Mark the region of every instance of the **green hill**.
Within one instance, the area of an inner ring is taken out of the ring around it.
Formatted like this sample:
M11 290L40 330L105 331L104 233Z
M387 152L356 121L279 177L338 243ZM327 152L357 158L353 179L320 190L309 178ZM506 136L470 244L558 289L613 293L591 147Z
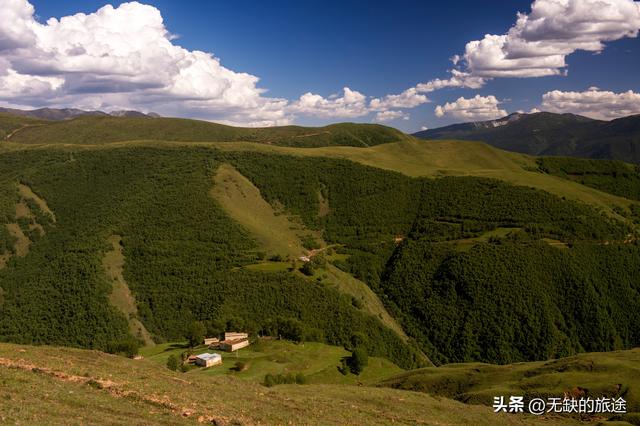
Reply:
M349 146L364 147L404 140L409 137L395 129L375 124L363 124L345 123L316 128L309 128L294 126L259 128L245 128L228 126L204 121L172 118L92 116L82 116L69 120L50 122L45 126L24 128L10 137L12 142L27 144L103 144L113 142L155 139L159 140L192 142L213 141L226 142L247 141L286 146L299 146L304 147L345 145Z
M416 391L458 400L470 404L492 405L494 395L522 395L527 399L536 398L562 397L565 392L571 395L596 398L601 397L617 398L622 397L627 403L627 415L621 418L635 425L640 419L640 348L629 351L620 351L605 353L590 353L543 362L523 363L498 366L478 363L445 365L437 368L428 368L402 373L392 378L382 381L381 386Z
M0 142L12 137L16 132L27 127L48 124L48 122L33 118L30 117L18 116L11 114L0 113Z
M603 215L593 208L537 190L474 177L416 178L333 158L287 156L250 151L221 151L202 146L140 147L134 144L104 148L10 150L2 154L2 212L8 226L1 229L6 267L0 273L4 304L0 320L3 340L27 343L51 343L104 349L131 336L128 318L134 315L156 341L179 339L190 322L202 320L211 332L233 322L257 333L267 330L278 318L300 321L305 339L347 346L355 333L364 333L369 354L389 358L405 369L425 362L418 348L437 362L479 360L501 362L538 359L578 351L623 348L638 344L640 324L633 313L640 304L635 294L637 245L626 243L633 231L626 223ZM340 257L319 256L315 273L309 277L297 271L296 254L267 245L269 239L278 242L278 235L264 237L210 196L217 172L222 164L230 164L257 188L265 202L299 221L302 231L321 237ZM103 303L113 290L102 260L113 249L110 238L120 236L124 266L122 277L135 301L135 310ZM15 218L19 181L46 202L56 221L33 202L27 203L32 216ZM503 308L515 283L530 283L517 310ZM279 254L288 266L272 274L249 267ZM493 337L483 331L492 320L496 324L507 322L520 331ZM518 347L519 336L542 330L544 338ZM540 262L560 268L552 281L535 266ZM515 229L504 238L482 238L499 227ZM575 247L565 253L546 244L546 238ZM457 316L437 316L431 303ZM17 251L16 235L27 242L28 250ZM451 347L449 341L462 337L468 346ZM466 239L471 250L458 253L457 246ZM591 268L595 257L611 269ZM477 277L488 275L497 278L477 284ZM403 337L391 317L395 318L410 340ZM532 308L537 297L545 308ZM321 214L321 198L325 198L325 214ZM384 306L364 288L364 282Z

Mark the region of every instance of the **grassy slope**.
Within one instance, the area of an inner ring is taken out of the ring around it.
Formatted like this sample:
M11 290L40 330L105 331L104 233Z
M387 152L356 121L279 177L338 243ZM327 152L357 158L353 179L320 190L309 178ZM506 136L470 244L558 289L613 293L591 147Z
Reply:
M233 127L204 121L170 118L146 118L94 117L89 116L63 121L52 122L44 126L25 128L14 135L10 140L25 144L55 143L76 144L101 144L118 141L147 139L190 142L207 141L248 141L289 146L315 146L346 145L363 147L402 140L410 138L398 130L381 125L367 124L341 123L318 128L291 126L263 128L249 128Z
M563 392L579 387L587 389L587 396L623 396L627 402L627 408L629 413L640 413L640 348L632 350L601 353L587 353L556 360L513 364L509 365L493 365L477 363L447 365L436 368L426 368L402 373L393 378L383 381L381 385L400 389L420 391L435 395L439 395L470 403L491 405L493 396L498 395L520 395L548 397L563 397ZM615 388L620 383L620 389Z
M125 261L122 248L122 238L118 235L113 235L108 238L108 242L113 248L106 252L103 258L103 267L112 287L112 290L109 296L109 302L121 312L127 318L131 335L141 340L144 344L153 346L154 342L150 334L142 323L138 318L138 312L136 302L123 275Z
M41 120L25 117L18 116L2 113L0 113L0 142L8 138L6 137L11 137L12 133L19 129L24 128L27 126L33 126L47 124L48 122Z
M441 141L432 141L426 142L413 140L381 145L365 149L357 149L350 147L327 147L307 149L284 147L264 146L248 143L239 143L231 145L215 144L218 148L225 150L245 150L274 152L305 156L321 156L346 159L370 166L397 171L410 176L427 176L434 177L447 175L456 176L476 176L500 179L513 184L534 187L568 199L578 200L602 209L613 215L612 206L627 208L631 202L625 198L619 197L555 176L538 173L534 157L500 150L479 142Z
M256 383L262 383L266 374L273 374L302 373L310 384L355 384L359 382L366 384L374 384L385 378L389 378L404 371L390 361L383 358L371 357L368 365L359 377L352 374L342 375L337 369L343 357L347 357L350 353L341 347L312 342L297 344L288 341L272 340L262 340L235 353L230 353L215 351L223 356L223 365L204 369L197 368L189 371L187 375L198 375L213 376L230 375ZM161 366L165 366L167 360L170 355L180 356L185 350L186 343L167 343L150 348L143 348L141 352L147 359L157 362ZM233 370L236 362L245 362L246 370L237 373ZM212 351L203 346L193 352L197 354Z
M268 388L231 377L213 377L202 375L174 373L148 360L135 361L98 352L64 348L23 346L0 344L0 399L0 421L9 423L88 424L197 424L198 420L223 424L363 424L454 424L483 425L510 424L537 424L535 417L520 415L495 415L489 407L469 406L451 400L391 389L337 385L290 385ZM554 418L544 424L572 424Z
M289 256L294 259L307 253L300 242L300 238L296 231L296 225L285 215L277 215L271 206L262 198L258 189L246 178L230 165L224 164L218 168L214 177L214 185L211 192L214 199L236 220L255 236L269 256L278 254L285 258Z
M358 148L346 146L337 146L313 148L297 148L247 142L223 143L189 143L189 145L211 146L226 151L249 151L278 153L297 156L313 156L345 159L379 168L396 171L411 176L421 176L434 177L447 175L454 176L475 176L499 179L513 184L534 187L562 197L587 203L614 216L619 217L611 208L615 206L626 209L632 201L559 177L537 172L536 157L499 150L481 142L443 141L421 141L412 139L400 142L384 144L368 148ZM99 146L84 146L83 149L109 149L120 146L142 145L147 146L176 146L175 142L147 141L128 141ZM30 147L14 143L3 143L2 149L8 151L27 149L47 149L55 147L62 149L77 149L79 148L55 144L46 144Z

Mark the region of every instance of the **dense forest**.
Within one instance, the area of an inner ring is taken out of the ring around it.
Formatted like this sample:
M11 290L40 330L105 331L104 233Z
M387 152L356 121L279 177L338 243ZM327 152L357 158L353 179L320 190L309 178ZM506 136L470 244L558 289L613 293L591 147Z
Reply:
M139 318L157 341L180 339L193 321L202 321L211 333L232 322L256 333L272 333L274 324L298 324L300 338L348 346L354 335L364 335L366 350L371 356L385 356L407 369L421 364L416 345L437 362L472 360L503 362L544 358L586 350L607 350L640 344L638 245L629 236L633 230L585 205L563 199L535 189L513 186L495 180L469 177L418 179L341 160L293 157L247 152L223 152L203 147L181 148L124 147L80 150L28 150L3 153L0 169L0 218L13 222L19 181L46 200L56 217L55 223L40 216L46 236L33 239L27 257L12 256L0 274L0 340L27 343L50 343L103 349L129 338L126 319L105 301L111 288L101 264L109 235L121 235L125 260L124 276L137 302ZM412 339L409 343L353 304L353 300L336 289L289 272L265 273L241 268L264 258L261 248L209 195L217 166L228 162L256 185L265 199L299 218L308 228L322 231L323 238L345 256L334 264L369 284ZM5 232L0 242L10 252L14 240ZM328 214L320 215L320 199L328 200ZM30 209L39 216L37 205Z
M232 321L258 333L280 318L297 319L303 326L304 339L346 346L356 332L366 335L370 353L387 357L407 368L421 364L416 351L377 319L366 315L352 305L352 299L327 286L286 273L266 274L237 268L256 261L261 255L259 248L243 229L229 218L209 195L213 173L224 157L215 151L202 149L162 150L148 148L74 152L38 151L4 154L0 177L4 191L1 203L5 220L13 221L16 198L15 184L22 181L45 199L58 220L45 226L46 237L33 242L26 257L12 257L7 267L0 271L0 286L3 290L3 302L0 314L0 340L26 343L50 343L103 349L128 337L126 319L105 301L110 289L101 264L109 235L121 235L126 262L124 275L137 301L140 319L157 341L181 339L187 326L196 320L205 322L213 333L218 324Z
M546 173L577 181L582 184L616 195L634 200L640 200L640 166L628 164L621 161L609 160L596 160L560 157L544 157L537 160L540 170Z
M234 160L237 168L252 179L269 201L283 204L312 227L323 229L326 241L345 244L341 251L351 257L335 264L368 283L400 320L405 330L436 363L477 360L502 363L560 356L582 351L606 350L631 347L640 343L640 316L634 313L640 308L639 247L630 236L633 232L628 226L607 217L588 206L563 199L535 189L509 185L495 180L465 177L450 177L433 180L408 178L398 174L324 159L280 159L245 155ZM329 201L331 215L320 218L317 212L319 190ZM493 235L497 229L507 229L506 233Z

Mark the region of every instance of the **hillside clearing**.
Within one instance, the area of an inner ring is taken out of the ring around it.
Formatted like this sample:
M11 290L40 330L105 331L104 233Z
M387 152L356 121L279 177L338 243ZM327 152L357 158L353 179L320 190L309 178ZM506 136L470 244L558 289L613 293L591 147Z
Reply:
M216 376L228 375L256 383L262 383L266 374L302 373L310 384L347 384L354 385L358 383L375 384L382 378L389 378L404 371L387 359L375 357L369 358L369 364L359 377L352 374L343 375L337 370L342 358L350 355L345 348L313 342L295 343L283 340L263 339L235 353L218 352L223 356L223 365L204 369L198 368L191 370L185 375L186 379L194 375ZM170 355L180 356L186 349L186 344L183 342L162 344L152 348L143 348L140 354L164 367ZM246 369L240 372L234 371L236 362L245 363ZM193 351L197 353L211 352L204 346Z
M124 263L125 259L122 251L121 236L117 235L113 235L108 238L109 245L113 246L111 250L105 253L103 260L103 266L112 286L112 290L109 296L109 302L121 312L122 312L127 319L131 334L143 341L146 346L153 346L154 342L151 336L139 319L137 317L137 311L136 302L123 276Z
M31 244L31 240L25 235L23 231L17 223L12 223L5 225L10 235L14 237L15 241L14 248L16 256L20 257L24 257L29 253L29 249Z
M24 198L33 200L43 212L51 216L54 223L55 221L55 215L48 205L46 201L35 193L33 191L29 186L20 183L18 186L18 190L21 196Z
M263 199L258 188L231 165L223 164L218 169L214 178L215 185L212 191L212 195L232 217L248 230L260 243L269 255L289 256L293 261L304 255L312 256L323 249L309 251L302 246L301 235L311 233L300 224L295 224L284 214L276 215L272 206ZM340 291L350 295L356 299L361 300L367 312L377 318L385 325L393 330L407 341L407 336L392 316L388 313L375 293L363 282L340 270L329 263L326 268L327 280L336 286ZM281 271L289 266L280 262L268 262L263 264L252 265L248 268L270 272Z
M279 255L285 258L296 259L306 253L295 230L301 226L296 224L283 214L277 215L272 206L263 199L258 188L229 164L223 164L218 169L214 177L214 186L210 193L229 214L251 233L260 243L269 255Z

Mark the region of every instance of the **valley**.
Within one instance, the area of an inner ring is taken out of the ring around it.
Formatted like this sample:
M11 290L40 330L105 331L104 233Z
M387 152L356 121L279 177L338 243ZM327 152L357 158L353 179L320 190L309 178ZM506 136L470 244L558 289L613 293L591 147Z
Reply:
M0 145L0 207L5 258L0 280L2 371L11 374L13 389L39 385L74 390L97 407L113 406L112 414L143 410L146 422L195 422L215 418L220 424L295 421L309 413L285 414L281 404L309 404L312 396L323 417L337 422L415 424L447 421L438 415L463 402L468 424L496 424L489 397L499 391L551 395L578 387L609 393L609 382L623 385L616 394L627 397L631 413L637 412L636 387L632 365L640 329L637 262L638 208L633 171L595 174L585 164L562 163L504 151L476 142L400 140L372 146L308 146L315 137L327 138L327 132L305 135L305 148L243 141L119 141L88 143L24 143L12 138ZM208 336L230 329L246 330L256 339L250 347L223 357L223 366L178 373L166 369L167 357L185 352L183 336L192 323L201 323ZM339 372L341 364L357 349L367 352L369 363L359 375ZM266 374L302 374L307 384L263 387ZM567 375L568 365L587 365L593 355L602 376ZM190 392L214 392L226 396L214 406ZM501 424L526 424L539 419L500 415ZM63 400L51 401L53 412L72 413ZM140 361L94 351L142 354ZM573 423L577 418L546 418L549 424ZM350 402L348 407L326 408L336 398ZM403 399L403 413L389 407L394 398ZM169 393L166 382L192 389ZM122 371L141 368L141 380ZM602 351L622 356L608 359L593 353ZM545 377L535 388L526 377ZM19 414L6 410L0 414L10 419ZM589 178L574 178L577 169ZM38 415L27 408L20 415ZM506 371L523 371L508 378Z

